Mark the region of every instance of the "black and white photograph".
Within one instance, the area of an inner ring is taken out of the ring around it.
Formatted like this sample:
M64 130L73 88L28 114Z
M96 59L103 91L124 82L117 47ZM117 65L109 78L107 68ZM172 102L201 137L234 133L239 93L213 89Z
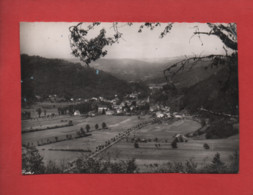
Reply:
M22 175L39 174L98 174L168 173L235 174L239 173L239 105L237 23L183 23L171 22L167 23L157 22L20 22L21 105Z

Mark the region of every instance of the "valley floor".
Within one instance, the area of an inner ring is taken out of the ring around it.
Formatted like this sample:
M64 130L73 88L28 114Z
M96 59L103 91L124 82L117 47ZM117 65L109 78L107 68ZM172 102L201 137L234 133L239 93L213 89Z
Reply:
M99 158L117 160L121 160L136 159L137 166L140 167L140 172L150 172L150 166L170 162L184 162L191 159L202 167L211 162L216 152L220 153L221 159L224 163L229 163L230 157L234 152L239 150L239 136L237 135L224 139L207 139L197 140L193 138L188 138L188 142L178 143L176 149L172 148L171 144L176 134L184 134L195 131L201 127L198 122L188 119L182 119L178 120L170 119L161 123L149 123L141 128L131 131L128 136L122 136L118 142L98 153L95 158ZM123 134L128 129L140 124L154 120L150 115L141 116L141 119L136 116L114 116L100 115L95 117L71 116L57 116L53 118L33 120L22 120L22 129L35 129L39 127L46 127L55 124L62 124L72 119L73 126L63 127L32 132L22 134L22 144L27 146L27 144L36 146L43 158L45 163L52 161L59 165L68 163L76 159L81 156L88 156L95 152L98 146L104 144L105 142ZM67 140L65 135L71 135L75 136L76 132L83 126L83 130L88 123L91 127L90 132L90 136ZM135 139L139 139L139 148L135 148L134 143ZM102 130L101 125L104 121L108 128ZM203 146L205 142L211 147L207 150ZM43 145L39 143L45 143L49 140L52 142ZM95 129L95 124L99 125L99 129ZM57 141L54 140L57 136Z

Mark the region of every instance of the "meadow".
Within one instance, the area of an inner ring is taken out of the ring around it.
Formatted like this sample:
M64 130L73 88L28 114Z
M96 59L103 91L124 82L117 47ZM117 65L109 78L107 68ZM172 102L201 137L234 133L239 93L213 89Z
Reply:
M111 159L115 161L135 159L138 166L141 172L150 172L150 165L163 164L169 162L185 162L190 159L202 166L211 162L215 154L219 152L221 156L221 160L228 163L231 155L239 149L239 136L237 135L224 139L218 139L188 138L187 142L179 142L176 148L172 148L171 144L177 134L184 135L195 131L201 127L200 123L190 119L173 119L163 120L157 123L151 123L141 128L132 131L128 136L124 137L118 142L98 153L95 158ZM59 165L71 162L81 156L87 157L93 152L95 152L98 146L105 144L105 142L124 132L128 129L147 121L152 121L153 119L150 115L140 116L115 116L99 115L94 117L61 115L50 118L42 118L26 120L22 120L22 130L27 129L43 128L55 125L67 124L69 120L73 122L73 126L62 127L26 133L22 133L22 143L36 146L43 158L45 163L52 161ZM89 136L84 137L74 138L77 133L82 127L85 131L86 125L90 125ZM46 140L53 141L48 144L42 145L37 144L41 142L46 142ZM104 129L101 127L104 121L108 128ZM73 138L69 140L65 138L68 135L73 135ZM134 147L135 140L138 140L138 148ZM209 150L203 147L205 143L209 145ZM98 129L94 129L96 124L99 125ZM54 141L56 136L59 141Z
M178 143L176 148L172 148L171 144L176 134L181 134L183 135L198 129L201 126L198 122L190 120L179 120L171 123L165 122L161 124L153 124L139 130L132 132L128 138L122 140L118 143L109 148L106 152L100 154L104 158L108 157L119 160L124 160L134 158L140 168L140 172L148 172L149 170L148 166L151 164L155 165L158 164L163 164L169 162L185 162L188 160L192 160L202 166L203 166L211 162L214 156L218 152L221 156L221 160L226 163L229 163L231 155L239 149L239 136L237 135L224 139L200 139L188 138L187 142ZM147 140L147 142L139 142L139 148L135 148L132 138L143 140ZM205 143L209 145L210 149L205 149L203 146Z
M40 153L43 157L45 162L51 160L57 163L64 161L71 161L81 155L86 155L88 152L78 152L78 150L91 151L95 151L97 146L103 144L120 133L131 127L136 125L141 122L147 120L150 116L143 116L139 120L137 116L111 116L102 115L94 117L74 116L58 116L49 119L27 120L22 121L22 129L26 129L38 127L44 127L52 125L57 124L71 120L73 122L73 126L52 129L48 129L41 131L31 132L22 134L22 144L26 144L28 143L37 147ZM66 137L66 135L71 135L75 136L76 132L81 128L85 129L86 125L90 125L91 128L89 133L92 135L86 137L82 137L77 139L66 140L58 142L54 142L55 136L60 140ZM38 142L46 141L48 139L53 143L45 145L38 146ZM102 129L101 125L104 121L108 128L106 129ZM99 128L95 129L95 124L99 124Z

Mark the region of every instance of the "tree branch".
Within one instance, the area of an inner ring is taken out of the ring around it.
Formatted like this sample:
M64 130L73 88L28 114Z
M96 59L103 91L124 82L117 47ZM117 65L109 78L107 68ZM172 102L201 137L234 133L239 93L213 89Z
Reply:
M237 42L236 42L232 40L225 34L220 30L219 31L218 27L214 27L209 33L207 32L194 32L194 34L198 34L209 35L207 36L213 35L219 37L220 39L225 45L226 46L231 49L233 50L237 50L238 49L237 46Z
M190 63L190 61L193 61L194 63L193 65L192 63L190 68L191 68L199 61L205 59L212 59L213 61L214 62L210 65L217 65L216 63L220 62L221 63L225 63L223 58L232 58L232 56L216 55L210 55L206 56L198 57L193 57L186 59L180 61L171 65L167 68L163 70L164 78L165 76L166 81L168 81L168 77L169 77L169 81L171 82L173 77L178 73L185 68L185 65ZM172 69L177 68L178 66L178 69L174 71L172 71ZM168 73L170 74L170 78L169 75L166 75L166 73Z

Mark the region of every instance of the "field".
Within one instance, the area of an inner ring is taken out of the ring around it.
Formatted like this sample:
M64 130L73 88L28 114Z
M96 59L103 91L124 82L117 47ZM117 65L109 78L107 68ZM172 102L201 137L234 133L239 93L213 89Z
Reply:
M160 124L154 124L144 128L136 131L130 135L129 139L124 139L119 143L114 145L105 152L100 155L103 157L109 157L113 159L121 159L123 160L128 159L135 158L137 163L141 169L141 172L148 172L147 168L149 164L161 164L169 162L185 162L191 159L195 162L202 166L211 161L216 153L219 152L221 156L222 161L229 162L229 158L239 147L239 140L238 136L233 136L229 138L225 139L208 139L198 140L189 138L187 142L177 143L178 148L174 150L171 146L171 143L175 134L185 134L193 131L199 128L200 124L194 121L190 120L180 120L170 124L166 123ZM147 142L139 142L139 148L135 148L134 144L131 140L133 137L142 139L151 140ZM206 143L210 146L209 150L204 149L203 144ZM159 147L155 146L159 143Z
M38 113L36 111L37 108L41 108L43 110L41 111L46 110L46 115L56 114L57 116L58 111L57 107L62 107L71 105L75 105L77 103L71 102L49 102L45 101L43 102L38 102L34 104L33 104L31 108L22 108L22 112L23 112L27 111L31 113L31 117L34 118L38 118ZM44 113L42 112L41 116L44 116Z
M211 161L216 153L220 153L222 161L229 162L229 158L239 147L239 139L238 135L223 139L200 139L188 138L187 142L178 143L176 149L172 148L171 144L176 134L184 135L200 128L200 123L190 119L172 120L173 119L158 123L149 124L139 129L132 131L128 137L125 137L115 144L104 150L95 157L100 158L109 158L113 160L120 160L135 159L139 167L141 172L148 172L150 164L163 164L169 162L185 162L190 159L202 166ZM22 130L29 129L34 129L45 128L49 126L67 124L71 119L73 126L62 127L26 133L22 133L22 143L36 146L43 157L45 162L52 160L58 164L70 162L83 155L88 155L96 151L97 146L105 144L106 141L110 140L124 131L141 123L152 120L150 115L141 116L140 120L137 116L111 116L101 115L93 117L77 116L56 116L52 118L34 119L22 121ZM85 137L80 137L76 139L66 140L66 135L71 135L75 136L82 126L83 130L88 123L91 128L89 133L92 135ZM134 148L134 140L139 139L139 148ZM37 145L47 140L53 141L51 143L43 145ZM101 125L104 121L107 125L108 129L102 129ZM207 150L203 148L205 142L211 148ZM95 129L95 124L99 124L99 128ZM58 142L54 141L57 136Z
M86 154L86 152L77 152L74 150L89 150L94 151L98 145L103 144L108 140L114 137L123 131L139 123L148 119L148 116L144 116L140 119L136 116L111 116L101 115L95 117L71 116L57 116L54 118L46 119L26 120L22 121L22 129L26 129L40 127L44 127L56 124L63 123L60 121L67 121L72 120L74 125L72 126L59 128L33 132L22 134L22 143L25 144L29 143L36 146L43 157L45 162L52 160L59 163L63 161L71 161L78 157L82 154ZM49 139L53 141L57 135L60 141L62 137L64 139L66 135L69 134L75 135L76 133L81 127L85 129L85 125L89 124L91 128L90 133L93 135L76 139L75 139L52 143L47 145L38 146L37 143ZM104 121L107 125L108 129L101 129L101 125ZM99 129L95 131L95 124L99 124ZM68 150L70 151L54 151L55 150Z

